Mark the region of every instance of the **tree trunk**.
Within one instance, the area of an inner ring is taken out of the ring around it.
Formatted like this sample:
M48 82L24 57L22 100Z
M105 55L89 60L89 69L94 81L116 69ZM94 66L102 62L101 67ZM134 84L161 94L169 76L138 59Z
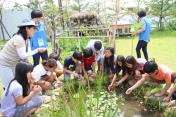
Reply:
M62 0L58 0L59 12L60 10L61 18L60 19L62 28L64 31L65 28L64 22L64 18L63 14L64 16L63 11L62 4Z
M97 0L97 13L99 17L100 9L100 5L99 0Z
M80 14L81 10L80 0L78 0L78 2L79 12Z
M0 18L1 24L0 22L1 28L1 29L3 40L5 40L4 29L3 31L2 18L2 10L4 2L5 1L3 1L0 11Z
M140 4L141 0L137 0L137 12L139 12L140 8Z
M161 3L160 13L159 22L159 29L162 30L163 28L163 21L162 23L163 15L163 10L164 0L162 0Z
M5 40L4 29L3 30L2 19L2 12L0 10L0 16L1 24L0 22L1 28L1 29L3 40Z

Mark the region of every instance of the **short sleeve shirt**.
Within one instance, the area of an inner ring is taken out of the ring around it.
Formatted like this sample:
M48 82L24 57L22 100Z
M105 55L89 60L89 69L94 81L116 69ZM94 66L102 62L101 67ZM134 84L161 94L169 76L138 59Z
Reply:
M141 19L142 26L139 28L144 30L144 32L139 33L139 40L143 40L147 42L150 40L151 24L151 23L149 19L150 18L146 16Z
M96 60L97 61L99 61L103 56L104 52L104 48L103 44L102 44L102 48L98 51L96 51L94 47L94 43L97 41L100 41L102 43L102 42L103 41L99 40L94 39L96 40L93 39L89 41L86 47L87 48L91 48L94 53Z
M87 58L85 58L83 54L82 59L82 61L84 65L85 68L87 68L91 66L92 66L93 62L95 62L95 56L94 53L91 57Z
M145 73L143 77L145 78L149 78L149 77L153 78L157 80L164 80L168 83L171 83L171 74L174 72L165 65L159 65L158 70L160 71L155 75L150 75L146 73Z
M75 65L75 63L72 59L72 57L69 57L65 59L64 64L64 68L66 68L70 70L70 69L75 70L76 63Z
M42 64L38 64L40 65L35 66L32 72L32 76L37 80L41 80L43 77L43 76L47 75L51 75L51 72L50 71L46 71L43 66Z
M11 84L9 88L8 92L7 94L7 90L4 91L1 102L1 110L4 115L8 117L13 117L15 113L17 104L16 105L15 97L22 96L23 94L23 89L21 85L15 80L11 83Z

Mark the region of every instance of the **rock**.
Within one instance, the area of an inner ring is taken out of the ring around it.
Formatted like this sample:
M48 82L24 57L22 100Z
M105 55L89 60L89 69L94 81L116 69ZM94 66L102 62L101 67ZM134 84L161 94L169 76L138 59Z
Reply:
M46 95L42 95L43 101L44 104L49 103L51 101L51 97Z
M52 98L52 100L56 101L56 96L54 95L50 98Z
M49 104L43 104L42 107L46 108L50 108L52 106Z

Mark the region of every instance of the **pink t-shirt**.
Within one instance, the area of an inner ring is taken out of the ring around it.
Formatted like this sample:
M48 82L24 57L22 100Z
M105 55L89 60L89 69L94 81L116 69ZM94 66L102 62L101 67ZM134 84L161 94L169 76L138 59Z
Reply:
M164 80L168 83L172 82L171 81L171 73L172 75L173 71L165 65L159 65L158 68L159 72L155 75L150 75L146 73L142 76L145 78L149 78L149 77L153 78L157 80Z

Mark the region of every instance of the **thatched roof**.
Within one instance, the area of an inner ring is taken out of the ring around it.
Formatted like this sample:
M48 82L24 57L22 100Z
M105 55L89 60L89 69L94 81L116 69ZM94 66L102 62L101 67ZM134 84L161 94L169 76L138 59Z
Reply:
M93 25L97 25L99 21L97 15L95 13L85 12L83 13L78 13L74 14L71 16L70 17L70 22L72 26L86 25L87 26Z

